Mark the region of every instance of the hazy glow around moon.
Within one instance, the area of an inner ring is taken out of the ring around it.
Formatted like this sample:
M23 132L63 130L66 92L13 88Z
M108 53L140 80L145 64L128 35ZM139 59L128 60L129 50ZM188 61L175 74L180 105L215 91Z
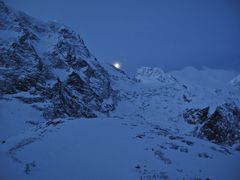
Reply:
M121 67L121 64L119 62L115 62L114 64L113 62L113 66L118 69L122 68Z

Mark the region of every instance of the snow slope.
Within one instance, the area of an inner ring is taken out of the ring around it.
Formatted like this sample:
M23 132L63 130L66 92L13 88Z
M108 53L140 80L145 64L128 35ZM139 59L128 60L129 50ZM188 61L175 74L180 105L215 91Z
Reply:
M43 117L41 117L41 112L26 104L21 103L20 101L14 100L1 100L0 103L1 124L0 129L0 140L9 138L10 137L17 135L24 132L27 128L42 122L45 121Z
M239 75L235 77L230 81L230 84L234 86L235 87L240 88L240 75Z
M239 179L240 175L237 167L240 159L240 153L230 148L218 145L186 135L173 132L166 128L166 125L162 126L164 120L157 122L149 117L146 121L138 114L134 114L130 117L126 116L118 116L117 112L112 114L110 118L105 117L92 119L65 120L54 127L54 124L38 126L33 129L6 140L6 143L2 144L0 150L1 165L0 174L3 179L80 179L92 180L105 179L127 180L128 179L193 179L200 178L204 179L208 178L213 179ZM170 123L169 128L174 124Z

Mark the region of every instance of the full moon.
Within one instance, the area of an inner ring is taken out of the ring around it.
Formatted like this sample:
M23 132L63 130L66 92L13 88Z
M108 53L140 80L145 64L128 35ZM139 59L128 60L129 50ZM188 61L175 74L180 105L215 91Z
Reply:
M118 69L122 68L121 67L121 64L117 62L113 63L113 66Z

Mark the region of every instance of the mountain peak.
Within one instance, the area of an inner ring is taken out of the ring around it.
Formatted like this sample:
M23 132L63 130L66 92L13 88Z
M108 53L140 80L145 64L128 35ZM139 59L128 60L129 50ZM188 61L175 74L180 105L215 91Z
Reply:
M43 115L47 118L52 119L60 117L95 117L97 112L107 112L115 107L112 102L113 94L109 76L107 72L103 67L89 51L81 37L67 26L53 22L44 22L34 18L22 12L10 8L0 1L0 57L0 94L16 94L24 92L28 93L32 96L41 97L40 103L36 103L34 98L26 97L21 97L22 100L30 102L43 111ZM42 107L43 102L47 102L48 106Z
M240 73L239 75L232 79L230 82L234 87L240 87Z
M155 67L154 68L150 67L142 67L138 69L136 74L135 77L138 81L147 83L148 82L156 82L167 83L171 83L176 82L176 79L172 76L171 75L164 72L161 68Z

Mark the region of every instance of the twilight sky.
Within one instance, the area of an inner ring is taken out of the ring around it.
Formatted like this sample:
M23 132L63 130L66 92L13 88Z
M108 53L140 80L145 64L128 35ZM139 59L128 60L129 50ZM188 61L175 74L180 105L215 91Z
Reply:
M67 25L79 33L86 43L92 53L101 61L111 62L116 61L121 62L123 69L130 73L134 73L139 66L156 66L161 67L165 70L179 69L188 66L200 67L205 66L224 69L231 69L240 71L240 0L234 0L149 0L56 0L5 0L6 3L17 9L23 10L30 15L43 20L54 20Z

